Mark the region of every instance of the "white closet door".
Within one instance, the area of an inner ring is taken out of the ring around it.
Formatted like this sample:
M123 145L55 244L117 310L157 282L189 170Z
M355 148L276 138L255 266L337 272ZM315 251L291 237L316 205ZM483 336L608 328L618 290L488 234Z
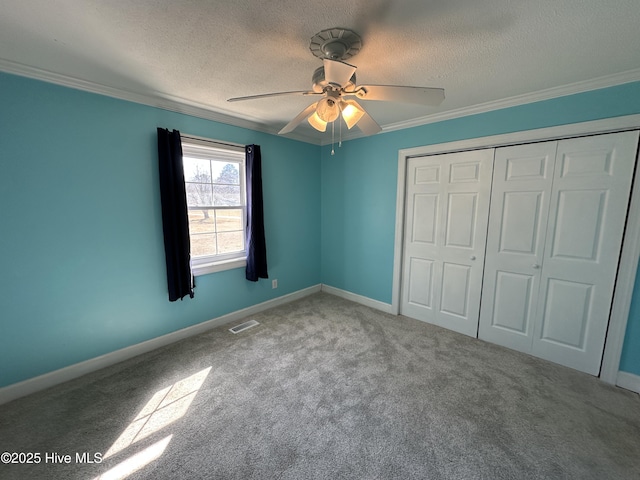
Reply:
M599 373L616 277L638 140L638 132L612 134L496 149L496 154L479 333L480 338L531 354L595 375Z
M408 159L407 171L406 218L405 222L401 312L405 315L475 337L477 332L489 204L493 149L482 150Z
M549 216L549 221L536 318L532 354L594 375L599 373L621 247L638 139L638 132L621 133L559 141Z
M496 150L493 179L493 186L487 243L482 303L479 326L479 338L517 350L529 353L531 349L544 249L557 143L549 142L500 148Z

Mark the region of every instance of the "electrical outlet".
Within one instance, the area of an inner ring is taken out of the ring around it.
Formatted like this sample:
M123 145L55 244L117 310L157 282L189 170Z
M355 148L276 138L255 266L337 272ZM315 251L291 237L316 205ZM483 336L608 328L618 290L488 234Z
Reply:
M277 279L273 279L272 282L272 289L276 289L278 286L278 281Z

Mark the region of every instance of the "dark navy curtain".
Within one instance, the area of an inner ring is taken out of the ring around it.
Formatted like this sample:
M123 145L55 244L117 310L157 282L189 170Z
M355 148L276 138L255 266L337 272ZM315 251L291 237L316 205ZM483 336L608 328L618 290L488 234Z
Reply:
M166 129L158 128L158 144L161 204L169 300L173 302L188 295L193 299L195 284L190 265L190 247L187 206L180 134L177 130L170 131Z
M268 278L266 247L264 228L263 201L260 145L248 145L245 147L246 161L247 216L246 240L247 250L246 279L255 282L260 278Z

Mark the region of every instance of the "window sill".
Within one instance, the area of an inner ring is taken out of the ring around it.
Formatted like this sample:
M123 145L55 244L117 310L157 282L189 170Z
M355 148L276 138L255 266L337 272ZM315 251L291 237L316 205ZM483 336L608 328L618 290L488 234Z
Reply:
M228 260L215 262L192 266L192 272L195 277L200 276L208 274L232 269L241 268L246 266L246 258L237 258Z

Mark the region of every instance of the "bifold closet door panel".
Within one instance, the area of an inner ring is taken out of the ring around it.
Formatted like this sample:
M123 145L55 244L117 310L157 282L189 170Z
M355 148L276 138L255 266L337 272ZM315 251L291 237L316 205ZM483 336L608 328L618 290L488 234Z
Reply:
M402 277L401 313L405 315L475 337L477 332L491 183L493 149L481 150L413 158L408 159Z
M614 289L638 144L638 132L625 132L496 149L479 334L480 338L595 375L599 373Z
M558 143L546 242L534 332L532 354L594 375L599 373L622 243L638 141L638 132L620 133L564 140Z
M492 195L485 263L485 270L478 338L529 353L531 350L545 241L554 170L557 142L549 142L500 148L496 149L494 165Z

